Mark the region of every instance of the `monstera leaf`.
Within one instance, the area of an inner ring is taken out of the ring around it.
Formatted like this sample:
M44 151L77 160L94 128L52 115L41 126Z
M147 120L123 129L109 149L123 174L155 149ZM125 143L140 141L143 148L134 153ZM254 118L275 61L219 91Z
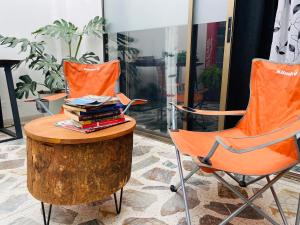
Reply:
M83 30L83 34L90 35L94 35L100 38L101 38L104 32L103 28L105 24L105 22L104 18L97 16L90 20L86 26L84 26Z
M14 37L5 37L1 35L0 36L0 45L3 45L7 47L14 48L20 44L21 46L20 52L26 52L30 47L30 52L31 54L35 54L42 53L44 50L45 49L44 45L45 43L43 41L39 42L31 42L27 39L23 38L19 39Z
M37 36L40 35L48 36L58 38L58 39L62 39L68 43L70 42L78 36L76 33L78 29L73 23L65 21L64 19L59 19L61 20L55 20L53 23L53 24L42 27L32 33L32 34Z
M30 65L33 69L38 70L42 70L44 75L48 74L50 72L54 71L58 71L60 66L57 62L57 59L52 55L46 54L42 55L44 56L43 58L39 58Z
M135 39L127 35L126 35L119 33L117 35L117 43L120 45L127 45L135 41Z
M132 60L136 59L136 58L140 51L137 49L133 47L130 47L122 45L118 45L117 50L125 55L128 60Z
M51 92L54 92L59 90L63 90L65 87L64 79L63 78L62 74L55 72L50 72L46 75L44 83L45 85L45 86L51 90Z
M295 13L299 12L300 8L300 4L298 4L294 6L293 10L293 14L297 14Z
M28 98L30 93L31 92L34 96L35 94L34 92L36 91L37 83L30 78L29 75L23 75L18 78L22 81L16 84L16 88L15 90L16 96L18 99L22 99L25 95L25 98Z
M86 53L81 56L78 61L81 63L90 64L95 64L99 63L100 59L99 58L95 53L91 52L87 53Z
M34 63L41 59L45 49L44 44L45 46L45 42L41 41L42 42L32 42L27 39L24 38L20 39L13 37L5 37L1 35L0 36L0 45L3 45L7 47L14 48L18 46L20 46L20 52L29 52L29 54L25 59L21 60L19 64L14 65L14 68L18 68L23 62L27 63L30 62L29 67L30 69Z

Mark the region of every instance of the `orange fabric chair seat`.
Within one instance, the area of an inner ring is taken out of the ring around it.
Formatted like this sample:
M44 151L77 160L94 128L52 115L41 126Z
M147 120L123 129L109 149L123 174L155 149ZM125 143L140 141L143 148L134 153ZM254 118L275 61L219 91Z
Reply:
M224 171L238 174L258 176L271 174L288 168L298 163L297 159L291 155L287 155L280 153L282 148L288 148L291 146L297 148L296 146L289 143L280 143L275 146L263 148L255 151L239 154L234 153L224 148L220 145L211 159L212 164L212 168ZM240 129L236 128L230 129L218 132L200 132L181 130L177 132L170 132L170 135L175 145L181 153L189 155L193 157L206 157L215 141L215 136L237 136L241 137L246 136ZM276 147L276 151L274 151L274 147ZM295 148L290 150L296 150Z

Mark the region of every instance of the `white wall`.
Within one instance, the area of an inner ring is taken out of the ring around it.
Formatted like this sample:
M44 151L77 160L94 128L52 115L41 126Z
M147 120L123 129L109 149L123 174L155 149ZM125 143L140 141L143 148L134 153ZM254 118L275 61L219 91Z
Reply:
M20 38L24 37L27 38L32 39L31 32L42 26L52 23L54 20L63 18L72 22L81 28L92 18L95 16L101 16L101 0L16 0L1 0L0 15L0 33L4 36L14 36ZM12 118L4 73L3 69L0 69L0 93L3 112L5 120ZM102 41L95 38L88 38L83 42L81 51L93 51L100 56L102 56ZM20 115L22 117L32 116L38 113L32 103L25 103L21 99L18 103ZM0 59L21 59L25 56L19 54L19 49L11 49L0 46ZM64 47L59 41L51 41L48 46L48 50L52 53L59 59L62 57L65 52ZM41 74L38 72L29 71L25 66L22 66L13 72L15 82L17 81L19 76L25 74L30 74L36 80L41 80Z

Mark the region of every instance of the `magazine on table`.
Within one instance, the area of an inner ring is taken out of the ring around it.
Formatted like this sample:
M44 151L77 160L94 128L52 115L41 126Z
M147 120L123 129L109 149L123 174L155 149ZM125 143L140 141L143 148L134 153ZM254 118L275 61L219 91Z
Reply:
M83 108L88 107L92 107L106 105L119 103L120 102L118 98L117 97L105 96L88 95L83 97L77 98L66 99L65 102L66 104L70 106L83 107Z
M81 128L77 127L71 119L60 121L54 124L58 127L60 127L71 130L83 133L89 133L97 131L114 126L125 123L130 121L132 120L128 118L124 118L124 120L120 121L115 121L117 122L105 124L94 127L88 128Z

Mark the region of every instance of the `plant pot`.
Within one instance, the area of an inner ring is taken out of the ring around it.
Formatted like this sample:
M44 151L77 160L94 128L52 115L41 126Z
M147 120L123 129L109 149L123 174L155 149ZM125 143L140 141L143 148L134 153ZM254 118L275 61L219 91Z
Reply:
M42 90L43 91L38 91L38 96L47 108L54 114L58 114L61 110L61 108L64 102L64 98L63 98L53 101L44 100L43 98L54 94L56 93L51 93L50 91L46 91ZM39 105L41 104L36 103L36 107L39 112L44 113L48 113ZM58 91L60 92L55 92L57 93L61 93L65 91Z

